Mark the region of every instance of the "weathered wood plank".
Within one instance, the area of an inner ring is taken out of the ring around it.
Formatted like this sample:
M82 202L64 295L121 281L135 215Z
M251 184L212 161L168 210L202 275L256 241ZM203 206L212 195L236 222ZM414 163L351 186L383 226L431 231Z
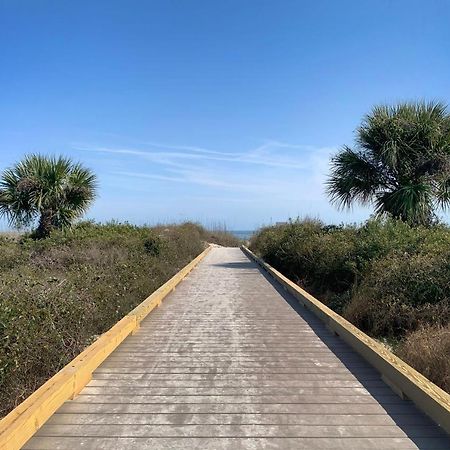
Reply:
M158 437L162 438L173 437L210 437L214 438L225 437L263 437L267 438L272 437L294 438L299 437L332 437L336 438L351 437L355 438L360 437L372 438L377 437L408 437L412 438L423 437L443 437L442 433L435 426L419 425L401 427L394 425L377 426L369 425L259 425L217 425L213 424L205 425L162 425L130 424L120 425L116 424L110 425L89 424L75 425L58 425L48 424L35 435L41 437L48 436L65 436L98 437L106 436L113 437Z
M102 425L122 425L131 424L135 425L144 424L150 425L154 424L165 425L232 425L236 424L243 425L320 425L383 426L425 426L431 426L432 422L420 414L389 415L385 414L322 414L244 414L191 414L187 416L183 413L161 414L94 413L81 413L75 414L59 413L52 416L46 424L53 425L81 425L85 424Z
M349 375L349 370L344 367L315 367L273 368L249 367L245 368L241 367L230 368L224 367L217 367L214 373L225 375L298 375L298 374L317 375L323 374L328 376ZM117 373L157 375L170 374L186 374L203 375L212 373L211 369L199 367L190 368L176 367L126 367L120 366L103 367L101 372L97 371L98 373L111 374ZM380 378L379 375L375 375L373 371L367 371L363 368L353 369L351 373L359 379L363 379L366 375L374 378Z
M86 386L83 390L83 395L96 395L100 396L104 395L148 396L169 396L173 395L182 396L194 396L198 397L209 396L255 396L253 397L261 396L265 397L270 396L290 396L309 395L318 396L322 395L345 396L351 396L392 395L392 391L386 386L373 388L370 393L363 387L326 387L322 386L316 387L288 387L284 386L254 387L183 387L181 386L171 387L121 386L108 385L99 387L91 386Z
M211 388L225 388L229 389L248 388L258 389L265 388L278 388L291 391L293 387L298 389L307 388L363 388L363 385L357 379L351 380L339 380L315 379L306 380L303 378L278 380L271 378L264 380L256 378L253 380L236 380L235 378L226 380L222 380L212 377L210 379L200 380L187 379L187 380L167 378L158 380L140 380L135 378L129 379L95 379L91 381L87 387L113 387L117 388L122 387L130 387L138 389L145 388L188 388L192 389ZM382 380L373 380L365 383L365 386L371 388L387 388Z
M309 383L314 382L321 383L321 379L325 382L331 381L336 382L345 381L343 382L371 383L385 385L382 381L378 374L368 374L357 376L348 372L338 373L309 373L305 372L295 373L261 373L255 374L245 373L241 374L219 373L203 373L199 374L191 373L172 373L169 378L165 373L114 372L96 372L91 383L102 382L107 382L107 380L133 380L145 382L155 382L156 385L160 381L177 383L190 381L199 382L236 382L238 374L238 384L243 385L251 382L256 383L260 386L269 383L281 383L284 385L296 385L301 382Z
M57 412L74 414L83 413L92 413L111 414L120 413L136 415L147 414L182 414L186 417L195 414L276 414L288 416L292 414L307 414L321 416L328 414L346 414L350 415L361 414L372 416L378 414L399 415L418 414L424 417L414 406L407 402L402 402L393 404L367 403L358 404L352 403L289 403L285 404L273 403L268 404L242 403L235 404L211 403L168 404L158 403L94 403L66 402Z
M377 396L377 399L370 395L299 395L295 394L287 395L264 395L254 396L232 395L206 395L202 396L170 395L151 396L135 395L89 395L82 392L73 402L92 403L163 403L172 404L195 403L216 403L220 404L235 403L277 403L281 404L296 403L306 404L311 403L338 403L343 404L347 403L362 404L380 403L387 404L399 404L403 400L393 393L390 395Z

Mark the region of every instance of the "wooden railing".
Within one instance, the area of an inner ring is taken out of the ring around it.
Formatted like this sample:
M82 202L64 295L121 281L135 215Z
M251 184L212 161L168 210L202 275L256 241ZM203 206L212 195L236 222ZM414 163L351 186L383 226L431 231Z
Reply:
M116 349L124 339L138 329L142 320L156 307L160 305L162 301L189 273L206 255L211 250L210 246L133 310L99 338L6 416L0 423L0 450L13 450L20 449L66 400L74 398L91 379L93 371Z
M383 380L401 397L409 399L420 409L450 434L450 395L444 391L392 353L385 347L367 335L286 277L254 254L247 247L241 246L242 250L250 259L254 261L296 298L302 306L309 310L325 323L330 330L339 336L367 361L381 374Z

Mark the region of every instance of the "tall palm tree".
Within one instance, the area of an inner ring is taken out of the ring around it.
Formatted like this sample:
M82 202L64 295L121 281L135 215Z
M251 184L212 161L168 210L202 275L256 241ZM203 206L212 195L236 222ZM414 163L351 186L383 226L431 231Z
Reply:
M68 158L62 157L47 157L36 153L28 156L11 168L4 171L0 178L0 216L5 216L11 225L18 227L30 225L38 219L38 224L35 234L39 238L48 236L53 229L70 227L74 220L81 216L87 209L96 196L96 176L88 169Z
M394 106L379 106L374 108L370 114L366 116L357 131L356 144L354 148L344 146L332 160L331 174L327 182L327 192L333 202L342 207L349 207L354 203L374 205L376 215L387 214L414 225L426 225L434 220L436 207L447 208L450 204L450 117L445 105L439 102L402 103Z

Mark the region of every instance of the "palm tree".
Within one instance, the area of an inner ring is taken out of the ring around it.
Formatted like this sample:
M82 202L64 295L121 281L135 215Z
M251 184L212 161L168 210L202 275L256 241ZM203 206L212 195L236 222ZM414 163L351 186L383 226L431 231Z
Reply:
M450 117L446 106L439 102L402 103L394 106L379 106L374 108L370 114L366 116L357 131L356 144L354 148L344 146L332 160L331 174L327 182L327 192L332 202L341 207L349 207L354 203L374 205L376 215L386 214L414 225L428 225L434 220L436 208L447 208L450 203Z
M74 221L86 211L96 195L96 176L88 169L68 158L62 157L47 157L36 153L28 156L11 168L4 171L0 178L0 216L5 216L11 225L17 227L27 226L38 220L38 225L34 235L39 239L48 236L53 229L63 229L71 226Z

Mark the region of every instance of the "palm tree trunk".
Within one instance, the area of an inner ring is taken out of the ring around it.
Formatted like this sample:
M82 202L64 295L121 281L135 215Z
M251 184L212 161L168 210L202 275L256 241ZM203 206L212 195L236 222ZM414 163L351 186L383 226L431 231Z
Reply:
M53 229L55 228L53 224L53 210L43 210L40 215L38 227L35 232L36 239L42 239L48 237Z

